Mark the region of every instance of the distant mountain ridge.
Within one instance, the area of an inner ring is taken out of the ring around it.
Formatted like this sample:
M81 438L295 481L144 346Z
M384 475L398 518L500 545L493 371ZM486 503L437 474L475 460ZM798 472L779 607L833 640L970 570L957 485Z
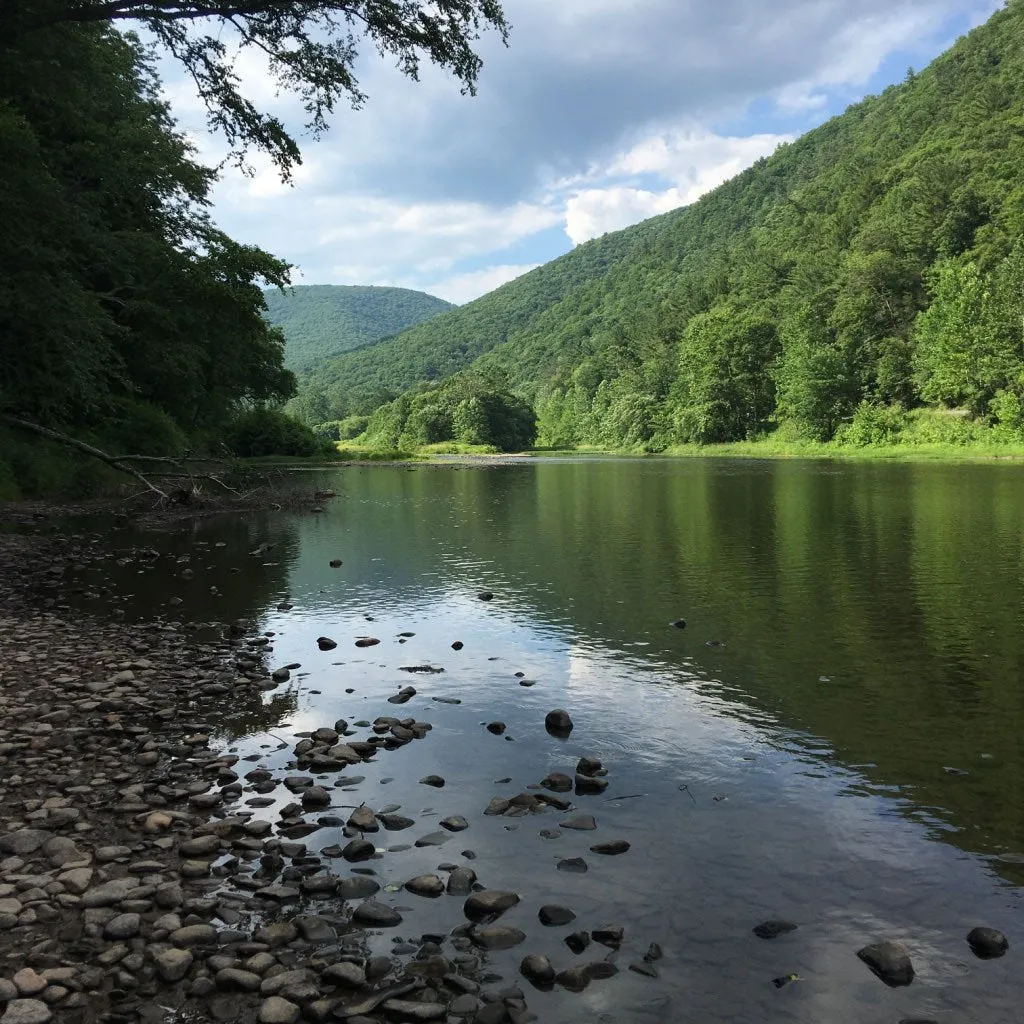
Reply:
M395 334L453 307L451 303L423 292L404 288L376 286L298 285L283 293L277 289L266 290L267 320L283 330L286 339L285 366L296 371L305 370L330 357Z

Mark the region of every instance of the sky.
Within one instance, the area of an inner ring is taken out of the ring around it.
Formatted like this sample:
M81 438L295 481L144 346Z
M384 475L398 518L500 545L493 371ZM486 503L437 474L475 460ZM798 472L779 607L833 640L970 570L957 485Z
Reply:
M431 67L414 83L368 49L357 66L361 87L370 99L360 111L339 108L320 140L300 136L304 160L291 185L283 185L266 159L254 157L251 177L226 168L214 194L214 218L235 239L261 246L295 265L294 283L394 285L422 290L462 304L589 239L689 203L786 142L924 65L1001 5L997 0L610 0L506 0L504 7L512 28L507 49L492 32L478 42L484 64L476 97L462 96L454 79ZM207 163L222 159L224 143L205 132L202 106L176 67L167 64L162 71L173 111ZM249 97L302 133L302 111L269 80L257 59L242 53L237 66Z

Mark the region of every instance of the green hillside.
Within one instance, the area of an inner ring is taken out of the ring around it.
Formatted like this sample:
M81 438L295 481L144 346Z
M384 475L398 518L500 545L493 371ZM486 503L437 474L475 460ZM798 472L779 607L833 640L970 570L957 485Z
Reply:
M394 334L452 308L452 304L423 292L401 288L366 286L309 285L292 287L285 292L275 289L266 291L267 318L272 325L281 329L285 337L285 365L292 370L302 370L332 356Z
M1014 1L921 72L859 104L744 172L691 206L598 240L450 314L333 363L335 401L344 402L369 383L393 387L461 370L475 357L473 373L501 377L537 408L541 443L663 449L676 443L740 440L782 427L787 436L871 442L890 439L910 422L927 422L936 440L969 441L984 423L1018 439L1024 432L1024 145L1024 5ZM921 419L920 409L954 409L961 414ZM592 271L586 260L598 252L606 257Z
M601 278L659 223L657 218L626 232L621 232L584 244L562 257L504 285L477 300L408 329L396 337L349 352L319 365L299 381L299 395L289 406L297 414L312 423L366 413L408 387L422 381L439 380L468 366L474 359L509 338L528 330L539 314L588 283Z

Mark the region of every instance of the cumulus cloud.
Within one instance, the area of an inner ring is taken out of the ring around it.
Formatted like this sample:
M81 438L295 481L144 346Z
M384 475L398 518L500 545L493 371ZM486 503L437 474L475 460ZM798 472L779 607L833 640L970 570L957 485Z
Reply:
M996 0L775 0L557 0L510 0L507 6L514 30L507 50L492 36L481 41L485 64L477 98L462 97L452 80L430 67L415 84L370 53L357 69L370 101L364 111L339 110L326 137L304 146L306 159L293 187L282 187L268 163L257 161L249 179L229 171L216 193L216 215L227 231L297 262L307 281L432 284L463 300L535 263L530 241L557 226L572 244L692 201L793 135L834 112L864 89L894 55L919 67L960 32L1000 6ZM245 54L235 65L252 96L301 131L302 113L292 100L276 97L258 58ZM202 138L202 109L182 78L170 77L169 90L174 109L199 140L202 156L220 159L223 148Z
M456 304L462 304L490 291L536 268L539 264L501 264L459 274L424 284L421 280L418 285L405 285L409 287L424 287L431 293Z

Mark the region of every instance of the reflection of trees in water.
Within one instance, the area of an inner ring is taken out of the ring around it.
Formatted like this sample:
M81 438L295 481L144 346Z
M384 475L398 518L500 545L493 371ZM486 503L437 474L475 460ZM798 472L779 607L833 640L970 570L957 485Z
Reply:
M273 731L281 721L295 714L298 709L298 687L289 687L286 691L273 693L267 701L261 693L257 692L242 699L233 694L226 699L226 703L210 711L207 716L216 727L219 736L229 743L247 736Z
M810 732L876 786L899 786L914 802L958 829L942 836L968 850L1024 849L1024 807L1016 797L1024 788L1024 705L1018 680L1024 656L1019 620L1024 522L1024 482L1016 472L990 466L754 464L701 462L587 462L465 470L367 471L358 480L358 500L342 501L347 528L369 554L387 553L391 601L421 598L425 571L431 584L456 593L505 577L511 585L499 596L504 613L568 626L582 639L613 654L641 638L652 642L640 658L716 680L774 714L783 725ZM320 523L303 524L303 566L326 556L329 535ZM658 633L678 614L690 620L685 632ZM730 641L722 651L703 647L708 638ZM946 774L948 766L970 769L967 777Z
M159 617L186 622L256 620L287 591L289 567L296 560L299 547L297 521L292 517L264 514L251 516L226 515L190 521L157 531L125 529L103 533L106 557L70 574L69 585L100 589L124 607L127 621L144 621ZM252 555L262 545L270 546L263 554Z

